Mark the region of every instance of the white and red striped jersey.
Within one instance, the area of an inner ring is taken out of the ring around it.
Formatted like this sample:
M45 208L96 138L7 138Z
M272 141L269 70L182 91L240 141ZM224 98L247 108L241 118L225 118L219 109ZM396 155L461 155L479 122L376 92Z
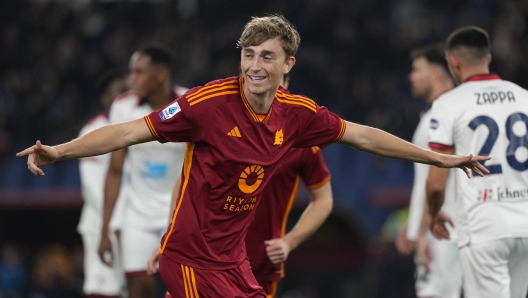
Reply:
M471 77L456 88L444 94L433 104L429 135L429 144L431 148L447 149L454 148L455 154L464 155L474 154L491 156L491 160L484 163L491 173L482 178L472 172L472 179L467 179L462 171L456 171L456 199L459 225L458 232L460 246L470 243L477 243L504 238L521 237L528 237L528 95L528 91L510 82L502 80L496 75L491 74Z
M125 224L144 229L154 229L165 228L169 221L171 195L177 177L181 172L186 145L185 143L170 143L162 144L158 142L150 142L131 146L127 148L127 158L130 165L130 186L125 188L124 196L126 203L124 210ZM110 123L117 123L135 120L149 114L153 111L149 104L140 100L135 94L130 92L123 95L113 102L110 112ZM174 88L175 100L187 90L180 87Z
M79 166L82 195L84 203L77 229L79 233L100 233L102 225L104 190L105 181L110 159L110 154L96 156L79 159ZM80 137L94 130L110 124L107 114L100 113L87 123L80 131L79 136ZM110 229L119 229L122 224L122 211L124 199L117 200L121 203L116 205L110 224ZM121 186L122 190L128 186L127 180L128 165L126 161L123 172L123 180Z

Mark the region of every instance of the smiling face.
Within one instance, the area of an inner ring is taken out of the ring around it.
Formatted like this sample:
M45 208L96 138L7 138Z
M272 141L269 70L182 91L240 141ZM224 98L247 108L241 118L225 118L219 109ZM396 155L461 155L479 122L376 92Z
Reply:
M284 74L289 72L295 63L295 57L286 57L286 54L281 45L280 39L277 37L268 40L257 46L250 46L242 48L241 55L241 71L245 81L244 87L245 91L257 96L265 96L271 93L274 95L280 84Z

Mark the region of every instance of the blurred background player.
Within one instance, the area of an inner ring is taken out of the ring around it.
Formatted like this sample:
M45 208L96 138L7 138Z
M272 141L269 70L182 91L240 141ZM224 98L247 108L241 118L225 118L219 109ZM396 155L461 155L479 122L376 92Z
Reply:
M429 167L425 165L414 163L414 182L410 205L409 219L407 227L400 232L396 241L396 247L401 254L408 254L416 247L416 258L417 264L415 285L417 297L447 297L459 298L462 285L461 273L458 258L458 249L456 243L456 232L452 232L453 236L450 241L436 239L426 230L430 219L427 211L425 188ZM433 44L412 50L410 57L413 61L412 68L409 78L413 95L427 101L428 109L422 116L413 136L413 143L423 148L428 148L428 131L431 120L431 113L430 106L440 95L452 89L454 84L449 72L445 56L443 44ZM448 179L446 191L446 203L442 209L454 219L455 218L454 195L454 175L452 170Z
M489 37L486 31L477 27L470 26L458 29L449 36L446 43L446 58L452 75L461 85L443 95L433 103L429 134L431 148L437 152L462 154L472 152L493 157L484 164L491 173L484 178L473 173L472 179L465 179L456 172L456 199L458 214L457 224L459 253L463 275L465 296L469 298L493 297L497 298L526 297L528 286L528 164L527 156L528 136L528 91L489 72L491 57ZM434 235L441 238L449 238L450 234L446 227L447 222L453 225L448 215L441 211L448 174L447 170L430 167L427 183L427 198L433 221L431 227Z
M130 188L125 188L123 198L127 200L123 213L124 219L121 238L123 265L127 279L129 297L147 298L155 296L155 278L146 274L148 260L152 251L158 246L169 220L167 211L170 207L171 194L176 178L181 170L185 148L185 144L177 143L160 144L156 141L132 146L112 153L105 188L105 202L103 232L99 250L100 257L104 260L105 254L111 250L111 243L108 237L108 224L118 197L125 155L130 163ZM129 79L132 90L115 100L110 111L110 123L125 122L142 117L167 105L187 90L172 84L173 63L170 51L159 45L148 45L136 51L131 58Z
M84 279L83 292L88 297L120 297L124 286L124 279L122 269L116 263L112 268L103 264L98 255L98 249L101 236L103 205L103 196L105 179L110 159L110 154L106 154L87 158L80 159L79 166L83 199L84 203L77 229L83 240L84 254ZM81 130L79 136L83 135L100 127L110 124L108 113L113 100L128 89L126 83L126 76L124 71L118 70L110 70L100 76L97 83L97 89L100 96L100 101L103 111L88 122ZM116 242L111 229L109 235L115 244ZM114 255L118 251L114 249Z

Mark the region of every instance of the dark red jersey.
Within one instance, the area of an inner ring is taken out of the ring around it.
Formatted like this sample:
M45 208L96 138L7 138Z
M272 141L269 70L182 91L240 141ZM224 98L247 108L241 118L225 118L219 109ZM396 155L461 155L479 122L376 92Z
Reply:
M341 138L345 130L345 122L325 108L318 106L307 97L287 94L278 91L268 112L261 120L244 97L242 76L209 82L206 86L193 88L166 107L145 117L152 134L160 142L188 142L182 173L180 195L168 229L161 242L160 252L179 263L196 268L218 270L234 268L242 264L246 257L244 241L247 230L254 216L255 209L261 200L263 191L279 165L278 161L294 147L324 146Z
M279 281L283 276L284 264L273 264L267 255L264 241L284 237L287 219L296 196L301 179L308 189L315 189L327 183L330 179L329 173L320 150L317 146L311 148L293 148L280 160L278 167L263 193L261 201L249 229L245 239L247 253L253 272L258 281Z

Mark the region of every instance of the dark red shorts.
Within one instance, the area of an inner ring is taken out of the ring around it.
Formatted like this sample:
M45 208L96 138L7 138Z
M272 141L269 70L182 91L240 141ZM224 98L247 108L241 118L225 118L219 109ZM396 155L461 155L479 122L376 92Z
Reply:
M272 281L258 280L258 284L263 288L267 296L265 297L270 298L274 298L276 295L277 291L278 281Z
M176 262L162 254L159 258L159 268L162 279L169 293L172 298L215 298L222 297L245 298L265 298L266 294L254 277L248 260L244 261L239 267L226 270L208 270L192 268Z

